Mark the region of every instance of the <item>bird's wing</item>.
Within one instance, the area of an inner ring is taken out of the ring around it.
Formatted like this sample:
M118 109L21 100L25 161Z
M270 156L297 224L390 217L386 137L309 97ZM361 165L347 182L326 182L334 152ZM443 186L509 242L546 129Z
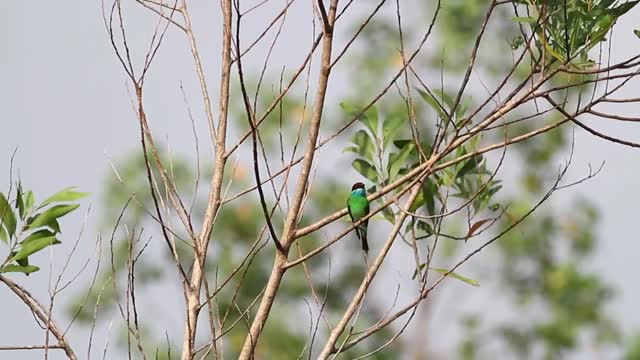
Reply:
M347 202L347 207L348 213L350 217L352 222L355 222L352 214L351 208L349 204L349 199Z
M354 219L349 202L349 199L347 202L347 209L350 217L353 223L357 222ZM356 227L355 230L356 236L360 239L362 240L363 239L361 234L360 231L359 227ZM362 241L366 242L366 238ZM362 226L361 224L360 226ZM363 246L365 246L364 244ZM365 223L366 225L366 222Z
M370 205L368 201L365 207L365 216L367 216L370 212ZM367 221L366 219L364 223L366 227L368 224L369 219L367 219Z

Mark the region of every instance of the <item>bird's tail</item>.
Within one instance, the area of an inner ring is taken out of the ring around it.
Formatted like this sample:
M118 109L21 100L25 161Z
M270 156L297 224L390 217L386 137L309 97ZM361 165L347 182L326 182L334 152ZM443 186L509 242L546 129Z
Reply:
M367 228L362 226L357 229L357 231L358 235L361 240L362 244L362 248L365 253L369 251L369 248L367 238Z

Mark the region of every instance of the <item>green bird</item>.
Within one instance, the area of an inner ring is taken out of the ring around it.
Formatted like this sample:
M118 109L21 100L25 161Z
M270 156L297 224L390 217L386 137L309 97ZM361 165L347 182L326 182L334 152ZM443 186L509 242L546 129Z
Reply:
M370 208L365 189L365 184L358 182L352 186L352 190L347 202L347 208L351 219L354 223L369 214ZM362 248L366 253L369 249L367 239L367 235L368 219L356 228L356 233L362 244Z

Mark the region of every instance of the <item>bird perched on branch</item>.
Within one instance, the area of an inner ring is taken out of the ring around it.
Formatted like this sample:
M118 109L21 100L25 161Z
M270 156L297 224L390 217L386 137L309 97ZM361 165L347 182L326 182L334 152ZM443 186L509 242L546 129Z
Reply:
M358 182L352 186L352 190L347 202L347 208L352 222L356 222L369 214L370 208L365 189L365 184ZM367 239L367 235L368 219L367 219L355 229L356 233L362 244L362 248L366 253L369 249Z

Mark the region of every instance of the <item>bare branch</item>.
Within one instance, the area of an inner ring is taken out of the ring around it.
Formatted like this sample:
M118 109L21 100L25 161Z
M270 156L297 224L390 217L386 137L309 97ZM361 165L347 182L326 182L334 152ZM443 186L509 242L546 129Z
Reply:
M0 273L0 282L4 283L8 288L14 292L32 312L42 323L46 324L48 332L51 332L58 342L57 347L63 349L66 355L72 360L76 360L77 356L69 344L63 333L57 326L55 322L51 319L51 315L40 302L33 297L28 291L5 276ZM49 345L47 344L45 348Z

